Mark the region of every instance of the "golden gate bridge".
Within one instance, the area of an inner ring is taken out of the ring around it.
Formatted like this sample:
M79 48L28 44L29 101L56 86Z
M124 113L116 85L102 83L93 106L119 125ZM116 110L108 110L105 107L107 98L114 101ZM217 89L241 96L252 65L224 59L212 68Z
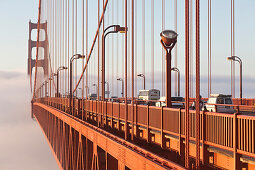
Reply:
M176 0L171 1L119 0L100 0L96 1L84 0L39 0L38 17L38 23L29 22L28 61L28 72L30 79L32 98L32 117L36 119L42 130L56 159L60 169L242 169L253 169L255 164L254 133L254 127L255 99L242 98L242 60L235 53L235 0L230 0L230 30L231 38L230 45L231 83L231 95L213 94L211 85L212 73L212 0L207 0L207 40L208 98L201 98L200 75L200 51L201 43L200 0L185 0L183 5ZM180 97L180 72L178 60L180 47L183 47L185 59L185 98ZM235 98L235 62L238 62L240 67L240 98ZM33 30L37 30L37 41L32 40ZM178 44L179 36L183 36L183 44ZM185 15L181 21L180 11L184 11ZM142 90L139 89L141 79L143 79ZM174 96L184 99L177 102ZM180 23L185 23L183 28L179 28ZM181 29L185 29L183 35L179 33ZM215 98L215 103L211 103L211 98ZM171 24L172 30L166 29Z

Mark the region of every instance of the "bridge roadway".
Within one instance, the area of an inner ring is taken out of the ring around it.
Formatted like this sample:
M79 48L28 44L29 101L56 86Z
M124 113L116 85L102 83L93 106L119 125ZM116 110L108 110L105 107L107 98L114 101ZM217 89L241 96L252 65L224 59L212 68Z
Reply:
M90 153L92 155L79 156L86 159L84 166L88 169L92 167L107 167L111 169L123 168L138 169L183 169L184 161L185 144L184 140L185 110L170 108L139 105L128 105L128 142L123 139L125 131L125 104L115 102L74 99L72 103L72 112L70 112L69 102L69 98L39 98L34 100L33 109L33 113L45 132L61 165L65 169L70 166L83 167L77 162L76 166L72 162L79 159L76 153L70 154L71 151L67 149L62 150L58 147L61 142L63 136L67 136L69 142L65 145L75 147L74 152L81 154L80 143L84 143L83 137L86 140L85 145L91 148L91 153L86 150L86 154ZM200 116L200 157L202 164L202 169L213 169L217 167L227 169L238 169L242 168L251 169L255 169L255 135L254 130L255 120L255 116L243 115L238 113L230 114L206 112L201 111ZM190 110L190 147L191 167L195 162L195 111ZM50 131L57 128L60 129L58 133ZM83 130L82 126L88 126L87 130ZM125 150L125 154L118 152ZM117 142L118 149L114 148ZM110 144L109 140L115 141ZM69 136L77 136L74 138ZM127 149L120 149L123 147Z

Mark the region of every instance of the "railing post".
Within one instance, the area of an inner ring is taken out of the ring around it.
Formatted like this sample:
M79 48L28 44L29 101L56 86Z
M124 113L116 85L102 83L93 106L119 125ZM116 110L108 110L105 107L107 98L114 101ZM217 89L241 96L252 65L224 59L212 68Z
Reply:
M164 149L165 147L164 133L163 130L163 105L161 108L161 148Z
M238 135L238 127L237 116L239 112L239 111L237 113L234 113L233 118L233 147L234 163L234 170L239 170L241 167L240 156L241 155L237 153L237 147L238 147L237 145L238 141L237 143ZM238 106L238 111L239 109L239 108Z
M150 136L149 127L149 103L147 106L147 140L148 144L150 141L150 137L149 134Z
M207 151L208 147L204 142L206 139L206 128L207 130L206 120L205 111L202 111L202 163L205 164L209 164L209 153L208 149Z
M120 103L118 103L118 129L120 132Z
M107 128L108 124L107 113L107 101L105 101L105 106L106 104L105 108L106 112L105 113L105 124Z
M112 107L111 120L111 127L113 130L114 125L113 127L113 100L111 103Z

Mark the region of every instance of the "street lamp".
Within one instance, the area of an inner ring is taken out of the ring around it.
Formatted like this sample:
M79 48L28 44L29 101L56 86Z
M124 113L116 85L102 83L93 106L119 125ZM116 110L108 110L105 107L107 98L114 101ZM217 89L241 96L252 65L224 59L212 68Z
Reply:
M69 95L70 99L69 103L70 109L71 112L72 99L73 99L72 84L72 76L73 78L72 69L72 62L76 59L81 59L85 58L85 56L80 54L74 54L70 59L70 97Z
M48 81L46 79L45 82L43 84L45 87L45 99L47 96L47 85Z
M123 93L124 88L124 84L123 79L119 78L118 77L117 81L121 81L122 83L122 92L121 93L123 99L124 97L124 91Z
M145 91L145 75L143 74L139 74L136 76L141 77L143 78L143 88Z
M87 90L88 94L90 94L89 89L89 87L87 86L84 87L88 89Z
M177 72L178 76L178 91L177 96L180 96L180 72L178 68L177 67L173 67L172 69L171 67L171 71L173 71Z
M127 31L125 27L121 27L120 25L113 25L109 26L105 29L103 34L102 35L102 83L101 81L102 85L102 98L103 102L105 98L105 42L106 36L112 33L116 33L120 32L121 33L125 33ZM108 32L105 35L105 32L109 29L111 28L115 28L113 30ZM109 94L108 97L109 99Z
M239 62L240 66L240 95L241 105L242 103L242 60L237 56L233 56L226 58L231 61L235 61Z
M96 87L96 89L99 89L98 88L97 84L96 84L91 85ZM96 91L97 91L98 90L96 90Z
M109 92L110 94L109 89L109 84L106 80L105 83L106 85L107 83L107 98L109 98Z
M59 88L59 73L61 70L65 70L68 68L66 67L62 66L58 68L57 71L56 75L57 77L57 97L60 97Z
M167 107L171 107L171 52L175 45L177 41L177 37L178 35L175 31L169 30L165 30L160 33L161 38L161 43L164 48L166 51L166 105Z

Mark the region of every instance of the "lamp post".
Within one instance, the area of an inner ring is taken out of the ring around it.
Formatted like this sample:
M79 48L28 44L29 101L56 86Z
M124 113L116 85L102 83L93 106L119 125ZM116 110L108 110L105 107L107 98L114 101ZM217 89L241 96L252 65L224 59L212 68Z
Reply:
M58 68L57 71L56 75L57 77L57 97L60 97L59 88L59 73L61 70L65 70L68 68L66 67L62 66Z
M89 91L89 87L87 86L84 87L87 88L88 95L90 92Z
M171 67L171 71L173 71L177 72L178 76L178 86L177 84L178 88L177 96L180 96L180 72L178 68L177 67L173 67L172 69Z
M232 61L236 61L239 62L240 68L240 94L241 106L242 104L242 61L240 57L236 56L230 56L232 57L228 57L227 59Z
M143 74L139 74L136 76L144 78L143 79L143 88L145 91L145 86L146 88L145 83L145 75Z
M124 84L123 79L119 78L118 77L117 81L121 81L122 83L122 92L121 93L123 99L124 97L124 91L123 93L124 88Z
M45 80L44 84L45 86L45 99L47 96L47 86L48 80Z
M178 35L175 31L169 30L165 30L160 33L161 38L161 43L164 48L166 51L166 107L171 107L171 52L175 45L177 41L177 37Z
M57 77L57 74L56 73L52 73L52 78L54 81L54 77ZM55 83L54 86L55 87L53 91L54 92L55 92L55 97L57 97L57 93L54 91L56 90Z
M120 32L121 33L125 33L126 31L125 27L121 27L120 25L113 25L109 26L105 29L103 34L102 35L102 83L101 81L102 85L102 99L104 102L105 98L105 42L106 36L112 33L116 33ZM114 30L110 31L105 34L104 33L109 29L111 28L114 28ZM109 94L108 97L109 99Z
M97 84L96 84L91 85L96 87L96 89L99 89L98 88ZM98 90L96 90L96 91L97 91Z
M80 59L85 58L85 56L80 54L74 54L70 59L70 83L69 81L70 85L70 95L69 93L70 97L69 95L70 99L69 103L70 109L71 114L72 112L71 108L72 104L73 97L72 86L72 75L73 77L72 72L72 62L76 59Z
M53 77L49 77L49 98L50 96L49 101L50 106L51 104L51 91L52 93L51 86L51 80L53 80Z
M107 83L107 97L109 100L109 92L110 94L109 89L109 84L106 80L105 83L106 85Z

